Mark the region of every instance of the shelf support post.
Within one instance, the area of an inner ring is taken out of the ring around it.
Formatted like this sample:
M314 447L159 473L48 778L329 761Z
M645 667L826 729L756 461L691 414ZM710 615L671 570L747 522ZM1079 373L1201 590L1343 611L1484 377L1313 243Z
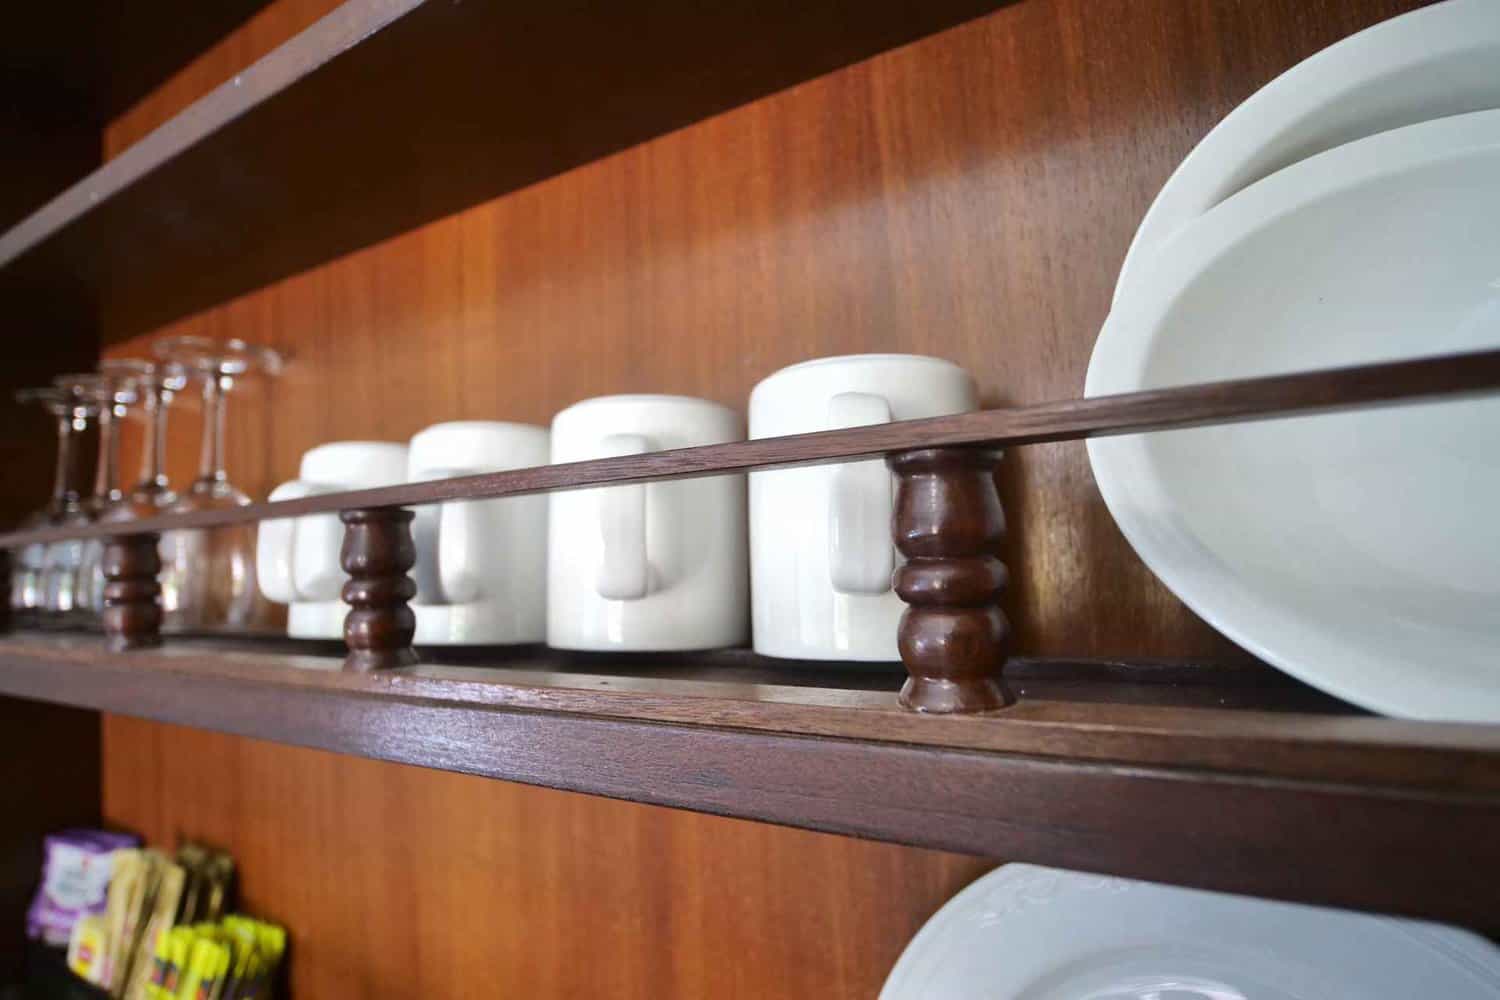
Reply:
M348 651L344 669L361 672L410 666L418 661L412 642L415 632L415 617L408 603L416 594L416 584L407 573L415 565L416 552L411 530L413 511L399 508L372 508L341 511L340 518L346 527L340 565L351 576L342 589L343 600L351 606L345 620L344 635Z
M898 698L903 707L913 711L940 714L981 712L1001 708L1012 701L999 676L1007 653L1009 626L998 602L1009 576L997 553L1005 531L1005 520L993 475L1002 452L986 448L928 448L893 454L886 461L898 479L893 526L896 547L908 561L896 570L893 587L908 606L899 623L898 648L909 675Z
M104 542L102 568L104 577L102 618L107 649L113 652L155 647L161 644L160 626L162 621L161 590L158 575L162 567L158 549L159 535L155 533L110 536Z

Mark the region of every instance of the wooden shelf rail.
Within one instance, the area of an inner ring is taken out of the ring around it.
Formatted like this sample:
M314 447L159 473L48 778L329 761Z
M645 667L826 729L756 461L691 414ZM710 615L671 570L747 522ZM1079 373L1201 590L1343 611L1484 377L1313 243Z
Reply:
M304 270L732 108L990 12L1005 0L715 0L660 0L620 4L456 3L449 0L347 0L323 18L223 83L0 236L0 301L11 327L112 342L148 331Z
M486 661L353 674L305 643L179 639L168 647L115 657L87 636L28 635L0 638L0 693L451 771L909 844L1273 897L1448 920L1491 932L1500 928L1500 881L1475 875L1500 870L1500 733L1494 727L1415 722L1349 714L1290 681L1265 686L1208 666L1188 667L1165 681L1152 668L1019 662L1016 704L999 715L920 719L897 709L892 692L900 673L829 674L772 666L742 651L680 656L584 659L541 649L495 650Z
M414 664L411 566L415 557L407 506L735 472L751 469L885 456L898 482L893 542L907 558L893 584L909 606L899 625L897 644L909 675L899 700L909 710L941 714L989 712L1011 700L1000 678L1008 646L1008 625L1000 606L1007 570L994 556L1004 523L992 473L1002 447L1258 419L1489 392L1500 389L1500 349L1467 354L1264 377L978 412L864 427L539 467L131 521L103 521L90 525L0 535L0 549L74 538L104 537L104 621L107 647L118 652L161 644L157 545L161 532L338 511L346 526L342 565L351 576L342 593L351 610L345 621L346 669L361 671L401 668Z
M1044 403L876 425L543 466L252 504L241 507L160 516L128 522L107 522L0 534L0 548L15 548L33 543L204 528L343 510L416 506L452 501L498 498L581 488L707 476L750 470L874 458L927 448L1005 448L1042 443L1277 418L1500 391L1500 349L1463 354L1226 381L1191 386Z

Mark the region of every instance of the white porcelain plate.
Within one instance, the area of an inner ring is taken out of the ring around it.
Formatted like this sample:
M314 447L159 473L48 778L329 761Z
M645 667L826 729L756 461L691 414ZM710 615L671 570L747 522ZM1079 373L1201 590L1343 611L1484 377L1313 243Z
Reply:
M1116 521L1141 557L1178 596L1219 630L1272 664L1349 701L1386 714L1449 720L1500 721L1500 398L1490 397L1096 440L1088 447L1097 482ZM1219 204L1161 249L1152 279L1121 298L1095 345L1085 389L1091 395L1500 347L1500 112L1490 110L1414 125L1349 144L1286 168Z
M1286 166L1355 139L1438 117L1500 107L1500 3L1495 0L1448 0L1378 24L1329 47L1287 71L1244 102L1205 137L1168 180L1143 221L1128 252L1116 287L1116 302L1128 285L1150 278L1156 251L1182 227L1232 194Z
M887 979L880 1000L1305 1000L1492 1000L1500 995L1500 950L1478 936L1442 925L1205 892L1012 863L987 874L949 901L910 942Z

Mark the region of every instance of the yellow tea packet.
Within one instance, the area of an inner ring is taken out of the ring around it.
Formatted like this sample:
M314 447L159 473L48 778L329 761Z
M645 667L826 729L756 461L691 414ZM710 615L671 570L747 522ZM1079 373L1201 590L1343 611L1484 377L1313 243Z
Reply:
M66 961L68 968L81 978L92 983L103 970L103 956L105 944L104 919L96 915L88 915L78 919L73 926L67 950Z
M159 855L160 871L150 913L139 933L135 951L135 958L130 967L127 984L121 995L127 1000L156 1000L147 988L152 984L160 941L164 939L176 920L185 880L183 868Z

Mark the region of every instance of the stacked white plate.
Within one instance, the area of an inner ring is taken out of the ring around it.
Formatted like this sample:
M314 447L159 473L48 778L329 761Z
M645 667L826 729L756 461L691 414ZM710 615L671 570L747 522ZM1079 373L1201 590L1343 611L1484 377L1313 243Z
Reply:
M1500 347L1500 109L1500 24L1500 0L1448 0L1353 35L1279 77L1224 120L1181 165L1152 206L1127 256L1110 315L1091 358L1085 393L1092 396L1260 375ZM1180 598L1224 634L1285 671L1361 706L1397 716L1500 722L1500 399L1491 397L1090 441L1095 477L1112 514L1137 552Z
M1315 1000L1491 1000L1500 995L1500 951L1477 935L1442 925L1224 895L1012 863L993 871L950 900L910 942L887 979L880 1000Z

